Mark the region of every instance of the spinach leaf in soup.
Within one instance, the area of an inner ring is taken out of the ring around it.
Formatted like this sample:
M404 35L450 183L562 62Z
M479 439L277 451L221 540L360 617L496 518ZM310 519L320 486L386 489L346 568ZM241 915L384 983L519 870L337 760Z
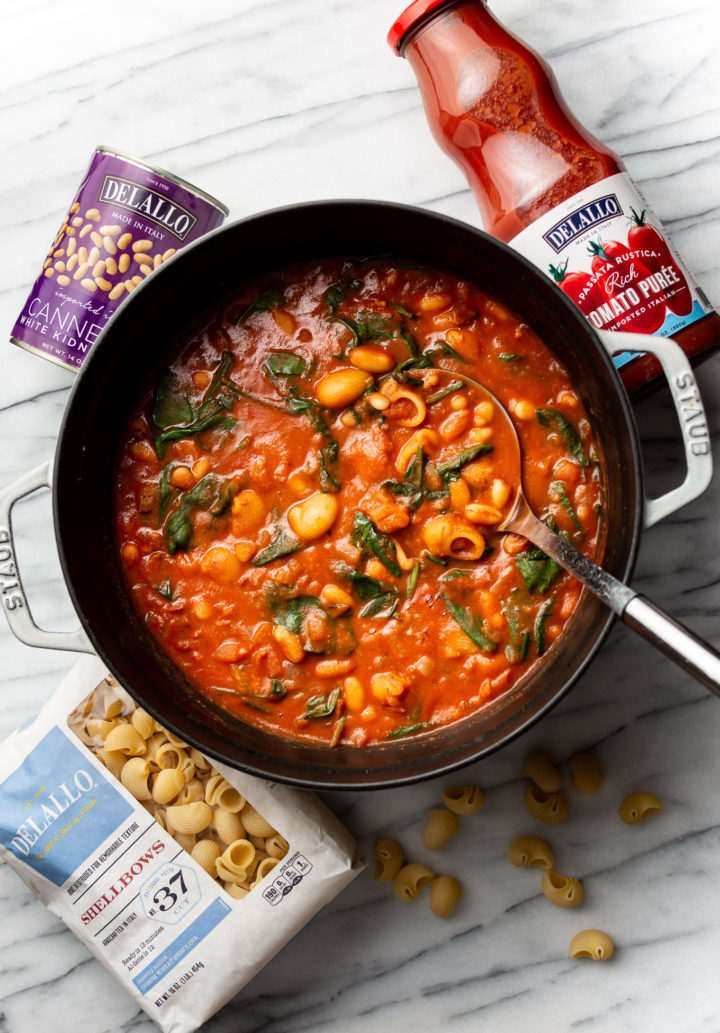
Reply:
M562 571L562 567L537 547L532 547L523 554L516 557L516 565L524 580L528 591L532 593L536 591L540 594L546 594L554 580Z
M192 406L188 398L182 394L179 380L173 370L165 369L160 372L157 380L153 402L152 419L153 425L162 431L168 427L190 422L194 415Z
M166 545L171 555L180 550L187 550L191 543L194 531L193 516L197 510L203 510L215 517L222 515L230 506L231 500L227 483L224 479L213 473L209 473L204 477L189 491L182 496L179 506L167 521L165 528Z
M277 528L274 537L268 546L255 555L252 561L253 565L257 567L265 565L275 560L298 551L303 548L302 544L288 533L283 527Z
M550 428L559 434L569 454L577 460L581 466L589 466L590 462L578 432L574 425L570 422L564 414L554 408L536 409L536 415L539 423L544 426Z
M398 577L402 576L402 571L397 560L397 554L395 544L389 536L383 534L376 529L370 518L361 512L356 512L354 520L352 534L352 541L365 552L370 551L375 555L391 574Z
M285 298L280 287L275 286L267 289L263 292L255 299L242 309L235 319L235 323L239 324L246 320L249 316L256 312L270 311L285 304Z
M497 642L488 635L484 630L482 618L463 607L453 602L444 592L442 598L446 608L456 623L483 652L494 652L498 646Z
M156 386L153 407L153 425L161 431L153 438L159 459L164 457L167 444L172 441L192 437L211 429L233 430L237 421L226 414L232 407L239 390L226 378L235 360L231 352L225 350L222 355L208 388L199 406L194 409L187 397L179 393L178 381L172 370L161 370Z

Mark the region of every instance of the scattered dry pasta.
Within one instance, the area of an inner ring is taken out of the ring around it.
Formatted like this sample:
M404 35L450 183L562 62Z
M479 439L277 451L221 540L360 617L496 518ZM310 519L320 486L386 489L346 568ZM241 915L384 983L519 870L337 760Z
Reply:
M445 808L430 809L422 835L422 841L425 847L430 850L439 850L446 846L449 841L459 830L459 823L455 814Z
M414 899L425 884L434 878L434 872L425 864L415 862L402 866L393 879L393 890L398 900L409 901Z
M555 824L563 821L567 816L569 808L567 799L562 792L547 793L534 784L527 788L524 799L526 809L531 816L544 823Z
M158 823L210 876L218 881L231 898L241 899L263 880L289 851L289 843L211 764L204 756L161 727L118 686L106 680L68 718L69 727L107 769L149 812Z
M664 809L661 801L653 794L646 791L638 791L630 794L624 798L619 808L620 816L625 823L632 825L639 823L649 816L660 812Z
M432 879L431 884L430 907L433 913L439 917L448 917L453 913L459 899L463 894L463 888L457 879L448 875L440 875Z
M402 867L403 859L402 849L396 841L387 837L381 837L374 842L375 871L375 880L380 881L391 881Z
M541 867L547 869L551 869L554 863L554 853L551 847L546 841L534 836L523 836L514 840L508 849L508 859L514 865L520 867Z
M570 761L572 776L572 785L584 794L592 794L599 790L604 781L604 777L594 756L586 752L579 752L574 754Z
M534 752L527 757L524 765L523 772L524 777L530 778L537 786L546 793L556 793L562 788L562 777L561 773L554 763L551 754L547 752Z
M543 873L541 885L542 891L548 900L560 907L576 907L581 903L584 896L584 889L579 880L566 877L554 871L550 870Z
M464 786L448 786L443 789L442 795L444 804L447 809L458 815L469 815L477 813L484 805L484 795L482 789L474 784Z
M605 961L612 957L614 950L614 944L610 937L603 931L595 929L587 929L576 934L570 942L569 953L570 958L588 958L598 961Z

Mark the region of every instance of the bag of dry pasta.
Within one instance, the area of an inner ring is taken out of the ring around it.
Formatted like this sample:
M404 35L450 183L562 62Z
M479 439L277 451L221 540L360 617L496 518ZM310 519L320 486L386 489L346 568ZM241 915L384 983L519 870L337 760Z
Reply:
M313 795L263 781L217 764L166 732L119 687L96 659L84 659L75 667L35 720L11 735L0 750L0 852L22 879L124 985L144 1010L168 1033L191 1033L227 1001L328 901L355 876L354 843L346 831Z

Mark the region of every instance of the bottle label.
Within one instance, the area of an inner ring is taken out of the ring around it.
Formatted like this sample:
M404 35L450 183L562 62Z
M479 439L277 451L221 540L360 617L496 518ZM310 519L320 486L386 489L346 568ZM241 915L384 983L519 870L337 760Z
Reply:
M566 199L513 238L509 244L553 279L557 286L572 299L595 327L601 329L670 336L709 313L712 308L665 239L659 221L646 207L642 198L626 173L618 173L602 180ZM613 359L617 368L621 367L639 354L624 352Z

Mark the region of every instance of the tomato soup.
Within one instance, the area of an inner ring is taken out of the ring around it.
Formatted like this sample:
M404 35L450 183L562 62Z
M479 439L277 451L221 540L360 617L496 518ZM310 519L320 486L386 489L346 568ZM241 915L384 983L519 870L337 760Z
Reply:
M243 288L187 342L175 359L148 382L126 431L118 459L115 525L118 554L131 600L154 638L203 695L230 714L280 736L338 746L357 746L414 736L468 717L511 688L551 649L577 606L582 586L523 537L498 530L513 504L519 474L513 436L497 406L473 381L486 386L509 412L521 442L523 487L534 511L587 555L597 556L602 538L602 467L587 415L567 372L529 326L479 287L433 269L385 259L356 262L338 259L290 267Z

